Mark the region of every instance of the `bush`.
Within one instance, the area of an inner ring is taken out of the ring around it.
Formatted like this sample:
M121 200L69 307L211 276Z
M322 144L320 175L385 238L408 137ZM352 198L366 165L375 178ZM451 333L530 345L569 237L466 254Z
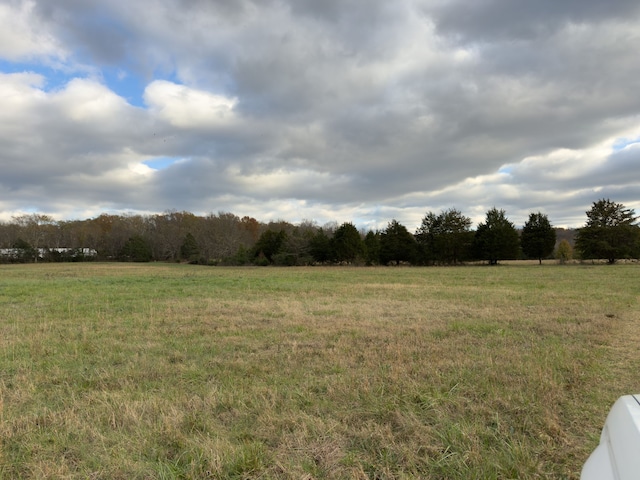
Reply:
M152 260L153 256L151 246L148 241L138 234L129 238L122 249L120 255L120 259L124 261L143 262L148 262Z
M557 248L555 254L555 258L560 262L558 263L563 264L572 259L573 255L573 250L571 246L567 240L563 239L559 244Z

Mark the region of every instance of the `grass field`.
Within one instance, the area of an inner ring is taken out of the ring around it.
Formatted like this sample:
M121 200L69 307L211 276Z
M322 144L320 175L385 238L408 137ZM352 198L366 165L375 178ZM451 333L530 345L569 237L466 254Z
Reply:
M182 479L195 478L371 479L578 478L582 464L596 444L608 409L619 395L640 391L640 305L640 269L633 265L603 266L510 265L494 267L420 268L220 268L158 264L43 264L0 267L0 478Z

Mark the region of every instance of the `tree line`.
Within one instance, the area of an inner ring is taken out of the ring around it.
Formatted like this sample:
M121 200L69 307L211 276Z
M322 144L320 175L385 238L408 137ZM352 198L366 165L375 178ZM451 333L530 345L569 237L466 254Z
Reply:
M584 227L577 229L574 242L563 239L558 243L557 231L543 212L532 212L522 229L518 230L501 209L493 208L487 211L485 219L473 231L471 219L455 208L425 214L418 229L413 233L396 220L390 221L385 229L374 231L359 231L353 223L330 223L321 227L312 221L304 221L297 225L284 221L264 223L250 217L239 217L229 212L199 216L187 212L170 211L154 215L101 215L93 219L69 221L55 221L47 215L32 214L13 217L12 221L0 223L0 249L13 255L0 255L0 260L5 262L106 260L115 261L171 261L215 265L310 265L314 264L411 265L453 265L473 261L484 261L492 265L504 260L520 258L542 260L554 256L563 262L575 256L584 259L606 259L609 264L623 258L638 258L640 254L640 231L634 211L608 199L593 202Z

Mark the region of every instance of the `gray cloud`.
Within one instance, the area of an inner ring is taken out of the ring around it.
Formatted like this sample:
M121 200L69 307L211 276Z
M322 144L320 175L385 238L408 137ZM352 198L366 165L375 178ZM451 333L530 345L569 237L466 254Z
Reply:
M6 212L34 208L61 215L102 209L156 211L174 208L202 213L225 209L267 220L264 215L293 215L292 222L304 218L354 220L384 226L392 214L413 229L424 212L454 206L475 217L494 205L507 209L522 223L530 210L544 210L564 224L578 225L592 201L608 192L638 209L636 148L612 151L617 138L640 137L640 101L636 95L639 12L636 2L521 2L490 0L476 2L288 1L115 1L41 0L28 13L53 47L37 50L25 43L42 62L56 60L71 77L60 90L47 90L42 75L0 75L0 95L5 99L0 117L0 204ZM105 68L120 69L124 76L140 76L147 87L139 108L112 92L103 75ZM174 158L174 165L155 171L142 163L155 158Z
M427 5L424 10L433 20L439 31L446 35L452 35L466 42L524 39L532 39L547 35L569 23L578 24L588 24L614 20L626 20L637 15L640 9L638 3L632 0L615 0L605 3L594 0L566 0L562 1L546 0L531 2L524 0L481 0L474 2L466 2L462 0L435 2L435 6Z

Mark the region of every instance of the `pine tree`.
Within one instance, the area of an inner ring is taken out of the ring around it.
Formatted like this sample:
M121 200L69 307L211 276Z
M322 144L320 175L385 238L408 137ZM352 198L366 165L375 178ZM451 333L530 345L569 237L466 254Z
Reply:
M518 234L513 224L506 218L504 210L499 210L494 207L487 212L485 222L478 225L474 240L474 249L478 258L489 261L489 265L496 265L500 260L517 258L519 251L519 239Z
M528 221L526 222L522 231L520 239L523 252L527 257L538 259L541 265L542 259L550 256L553 252L556 240L556 234L555 230L550 223L546 215L539 212L537 213L530 213Z
M636 224L637 218L633 209L628 209L622 204L613 202L608 199L602 199L593 203L591 210L586 212L587 218L586 225L578 230L576 241L576 247L580 252L582 258L595 259L602 258L607 260L610 265L620 258L638 256L640 244L640 227Z

